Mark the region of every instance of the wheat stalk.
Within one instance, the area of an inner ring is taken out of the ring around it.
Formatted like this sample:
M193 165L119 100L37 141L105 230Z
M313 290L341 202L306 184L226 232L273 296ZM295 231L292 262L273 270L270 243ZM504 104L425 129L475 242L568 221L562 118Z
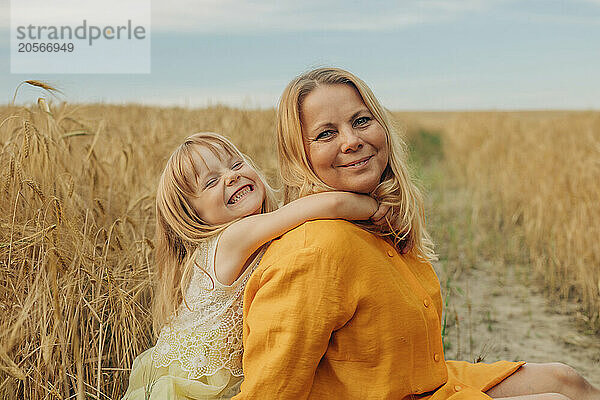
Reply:
M29 154L29 150L31 137L31 124L26 120L24 121L23 130L24 134L23 135L23 141L22 150L23 158L27 158Z
M54 208L55 214L57 221L57 225L61 225L63 218L62 206L60 200L57 198L55 196L52 200L54 204Z
M27 80L23 82L33 86L39 87L45 90L52 92L57 91L55 92L60 92L60 90L56 88L45 82L36 80Z
M16 99L17 93L19 89L22 85L27 84L32 86L41 88L41 89L45 90L51 94L54 95L55 91L57 93L62 93L60 90L45 82L37 80L27 80L20 83L15 90L11 105L14 105Z
M36 193L42 202L45 200L45 197L39 186L35 181L28 179L27 179L23 182L32 189L34 193Z

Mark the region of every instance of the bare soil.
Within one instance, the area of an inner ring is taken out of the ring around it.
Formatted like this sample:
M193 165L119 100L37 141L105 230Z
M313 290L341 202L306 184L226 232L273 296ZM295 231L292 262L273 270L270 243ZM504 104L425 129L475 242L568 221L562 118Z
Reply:
M447 310L447 345L446 358L471 361L482 358L484 362L491 362L503 359L512 361L523 360L529 362L562 362L574 368L595 386L600 387L600 337L584 333L577 307L560 301L551 301L536 289L536 285L529 281L526 267L516 267L508 268L489 262L482 263L454 277L451 287Z

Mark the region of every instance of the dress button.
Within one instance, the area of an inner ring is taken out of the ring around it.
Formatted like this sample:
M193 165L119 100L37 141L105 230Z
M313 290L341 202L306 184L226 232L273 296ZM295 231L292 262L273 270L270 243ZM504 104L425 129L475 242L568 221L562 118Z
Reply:
M456 385L454 388L456 392L457 390L457 392L463 389L462 388L460 385Z
M429 299L424 299L423 303L425 307L429 307L430 303Z
M387 253L389 257L393 257L394 256L394 252L392 250L388 250Z
M435 355L434 353L434 360L437 362L441 361L440 360L440 355L436 353Z

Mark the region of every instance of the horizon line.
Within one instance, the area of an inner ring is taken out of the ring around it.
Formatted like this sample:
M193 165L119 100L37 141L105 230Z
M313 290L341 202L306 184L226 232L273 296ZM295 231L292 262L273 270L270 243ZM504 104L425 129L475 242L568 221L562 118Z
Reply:
M172 109L201 110L215 108L227 108L235 110L250 111L268 111L275 110L277 106L267 107L247 107L217 102L218 103L199 106L194 106L175 104L170 105L134 102L75 102L61 101L57 103L45 97L49 105L56 104L60 105L89 106L109 106L124 107L133 106L160 109ZM476 112L600 112L600 108L545 108L541 107L527 108L491 108L461 108L443 109L439 108L403 109L397 109L385 108L389 112L422 112L445 113ZM0 103L0 107L4 108L37 106L37 100L26 103Z

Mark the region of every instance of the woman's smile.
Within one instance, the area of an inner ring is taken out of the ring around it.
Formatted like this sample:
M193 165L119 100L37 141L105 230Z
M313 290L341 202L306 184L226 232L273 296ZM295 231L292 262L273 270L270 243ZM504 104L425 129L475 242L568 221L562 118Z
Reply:
M373 156L367 156L369 157L364 157L356 161L354 161L344 165L340 165L339 167L345 168L349 168L358 169L366 165L371 158Z

